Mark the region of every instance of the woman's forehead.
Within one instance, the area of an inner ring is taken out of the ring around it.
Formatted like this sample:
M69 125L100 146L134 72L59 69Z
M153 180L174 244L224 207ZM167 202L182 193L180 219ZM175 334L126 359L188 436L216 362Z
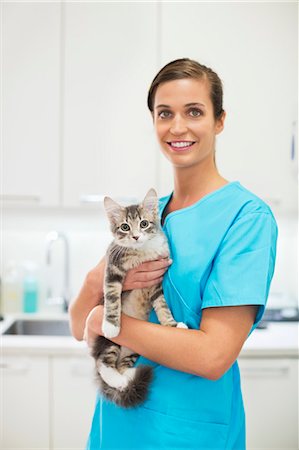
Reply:
M208 81L203 79L186 78L182 79L174 80L164 82L159 85L156 91L154 108L156 108L162 105L166 106L185 105L192 103L197 103L207 107L212 106L210 95L210 89Z

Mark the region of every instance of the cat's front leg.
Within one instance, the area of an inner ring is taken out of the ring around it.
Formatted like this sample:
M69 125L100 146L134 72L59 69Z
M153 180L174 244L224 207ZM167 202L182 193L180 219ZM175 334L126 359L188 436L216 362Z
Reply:
M108 261L106 268L105 276L104 289L104 313L103 317L102 330L105 337L109 339L118 336L120 329L121 305L121 299L122 287L125 276L125 272Z
M184 323L180 322L176 322L167 304L163 294L162 285L155 287L152 293L152 302L153 306L161 325L182 328L188 328Z

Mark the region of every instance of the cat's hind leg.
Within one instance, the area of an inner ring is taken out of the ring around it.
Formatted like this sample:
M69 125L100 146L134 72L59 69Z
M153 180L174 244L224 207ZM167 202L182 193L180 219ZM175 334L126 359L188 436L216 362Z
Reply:
M121 347L121 350L118 362L117 367L120 373L124 373L128 368L132 368L134 365L139 356L139 355L135 353L131 350L125 347Z

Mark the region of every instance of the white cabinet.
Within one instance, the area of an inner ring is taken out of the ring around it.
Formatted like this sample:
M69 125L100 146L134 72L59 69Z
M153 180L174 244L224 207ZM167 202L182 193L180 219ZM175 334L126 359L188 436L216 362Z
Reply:
M33 449L40 450L81 449L85 448L91 424L96 397L96 385L94 379L94 367L93 358L86 356L71 356L67 355L55 356L48 355L42 356L35 356L26 354L6 354L1 361L1 390L0 394L2 404L0 421L1 425L1 438L0 447L4 450L16 450Z
M60 118L60 3L2 2L2 66L1 70L2 80L2 188L1 197L5 205L57 205L59 200L59 188Z
M56 449L68 448L69 449L83 449L85 448L91 424L96 396L96 386L93 381L94 377L94 364L92 358L83 357L59 356L51 358L52 372L51 410L52 414L51 448Z
M250 359L240 358L239 362L242 384L243 396L246 414L247 438L247 445L249 449L277 449L281 450L294 449L298 448L298 359L286 359L282 358L268 359L267 358L261 359L256 358Z
M148 189L156 185L157 152L155 148L151 117L146 105L148 87L157 68L157 4L145 2L75 3L64 3L63 23L64 37L63 99L64 109L63 122L64 126L63 145L63 202L65 206L76 206L96 195L108 194L116 198L137 197L143 198Z
M27 448L31 450L47 449L50 435L49 400L49 370L48 357L40 357L24 356L20 355L5 356L1 361L1 420L1 443L0 447L4 450L14 449L14 450Z
M297 3L233 2L161 2L161 50L160 67L176 58L188 57L194 59L216 71L224 83L224 108L227 112L225 130L217 137L216 156L218 168L223 175L231 181L238 180L246 187L273 205L277 205L283 210L294 210L296 206L297 184L295 155L292 156L292 135L295 129L293 123L296 119L297 65ZM165 193L170 192L172 184L171 168L163 156L160 156L160 192ZM183 24L188 24L188 31Z

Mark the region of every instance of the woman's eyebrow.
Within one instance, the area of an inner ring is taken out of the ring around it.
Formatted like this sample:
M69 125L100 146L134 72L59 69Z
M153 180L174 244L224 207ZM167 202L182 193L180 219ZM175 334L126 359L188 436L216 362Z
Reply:
M205 107L205 105L199 102L194 102L196 103L192 102L194 103L189 103L185 105L186 107L191 106L200 106Z
M185 107L194 106L198 106L205 107L205 105L201 103L197 102L191 102L193 103L189 103L185 105ZM167 108L171 108L171 106L169 105L163 104L159 104L161 105L157 105L156 108L157 109L161 107Z

